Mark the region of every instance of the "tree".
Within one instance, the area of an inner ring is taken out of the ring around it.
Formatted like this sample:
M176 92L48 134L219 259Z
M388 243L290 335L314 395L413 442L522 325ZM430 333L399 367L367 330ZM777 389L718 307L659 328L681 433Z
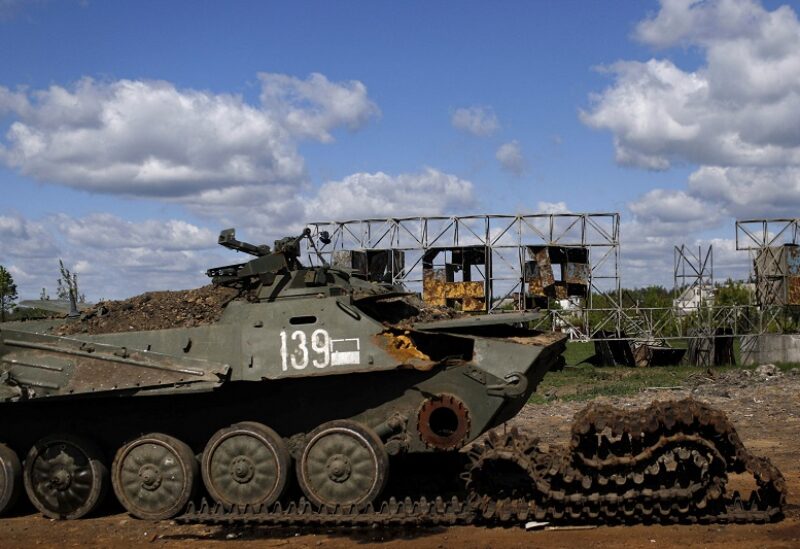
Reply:
M77 273L72 273L64 265L63 260L59 259L60 277L57 281L57 296L59 300L67 300L70 304L70 316L76 316L78 313L78 304L86 302L85 295L80 293L78 287L78 278Z
M17 288L12 276L3 266L0 266L0 321L5 321L6 313L10 313L11 310L17 298Z
M743 283L734 281L730 278L723 284L717 284L715 291L715 303L718 305L730 306L735 305L749 305L752 301L751 291Z

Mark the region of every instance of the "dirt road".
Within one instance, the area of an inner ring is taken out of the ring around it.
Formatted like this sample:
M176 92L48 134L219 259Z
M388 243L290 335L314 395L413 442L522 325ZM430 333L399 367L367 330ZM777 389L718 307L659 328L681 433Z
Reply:
M286 529L214 527L134 520L117 509L107 510L104 516L71 522L59 522L45 519L28 509L19 510L18 515L0 520L0 547L80 547L91 546L114 547L210 547L215 546L308 548L358 546L456 548L485 547L717 547L721 548L800 547L800 390L800 374L763 379L751 376L736 376L704 382L695 389L662 392L648 391L635 396L611 400L615 405L640 407L655 399L679 398L691 395L727 412L737 428L744 443L756 453L771 458L784 474L790 490L786 518L779 523L767 525L599 527L591 530L526 532L520 528L512 529L467 527L409 530L334 531L314 533ZM550 443L565 442L572 416L584 404L554 402L547 405L527 406L512 423Z

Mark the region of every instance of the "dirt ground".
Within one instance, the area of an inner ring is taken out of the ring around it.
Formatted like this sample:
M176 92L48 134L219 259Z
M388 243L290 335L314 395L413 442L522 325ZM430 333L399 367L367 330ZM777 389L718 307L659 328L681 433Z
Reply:
M696 388L664 391L645 391L635 396L609 399L612 404L628 407L641 407L656 399L682 398L691 395L725 411L734 422L744 443L755 453L769 457L785 475L789 489L789 500L784 521L768 525L632 526L599 527L587 530L525 531L521 528L491 528L469 527L431 528L412 530L384 529L361 531L330 531L314 533L288 529L245 527L212 527L136 520L113 509L103 516L71 522L50 521L24 508L15 516L0 519L0 547L74 547L91 546L114 547L210 547L224 544L234 547L270 547L303 548L357 546L458 548L485 547L709 547L742 548L765 547L800 547L800 414L800 372L794 371L784 375L760 376L745 372L730 374L721 379L706 379L699 375ZM550 443L566 442L572 415L585 404L556 402L545 405L528 405L512 423Z

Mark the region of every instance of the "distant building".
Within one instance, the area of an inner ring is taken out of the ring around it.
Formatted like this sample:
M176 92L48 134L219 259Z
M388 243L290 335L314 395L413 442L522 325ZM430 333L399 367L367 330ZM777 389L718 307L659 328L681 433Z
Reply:
M687 288L683 291L679 297L673 300L673 308L679 312L685 314L689 314L699 309L701 305L709 306L713 306L714 302L714 294L715 290L713 285L707 284L701 285L694 285Z

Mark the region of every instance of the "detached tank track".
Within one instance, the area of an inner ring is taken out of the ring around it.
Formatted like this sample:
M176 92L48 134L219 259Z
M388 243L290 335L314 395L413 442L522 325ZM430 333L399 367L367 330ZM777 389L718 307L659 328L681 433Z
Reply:
M391 499L379 505L356 508L352 506L316 507L303 500L283 506L230 508L202 501L198 507L191 503L178 521L208 523L247 523L289 526L455 525L470 524L512 525L534 520L562 523L624 523L628 522L691 523L749 523L770 522L781 518L786 496L785 478L768 459L754 456L745 448L726 415L692 399L655 403L643 410L623 411L606 405L591 404L576 414L569 449L551 449L514 429L504 433L490 432L485 442L474 446L469 452L470 463L461 476L466 483L465 499ZM750 473L757 487L747 499L736 492L726 495L727 473Z

